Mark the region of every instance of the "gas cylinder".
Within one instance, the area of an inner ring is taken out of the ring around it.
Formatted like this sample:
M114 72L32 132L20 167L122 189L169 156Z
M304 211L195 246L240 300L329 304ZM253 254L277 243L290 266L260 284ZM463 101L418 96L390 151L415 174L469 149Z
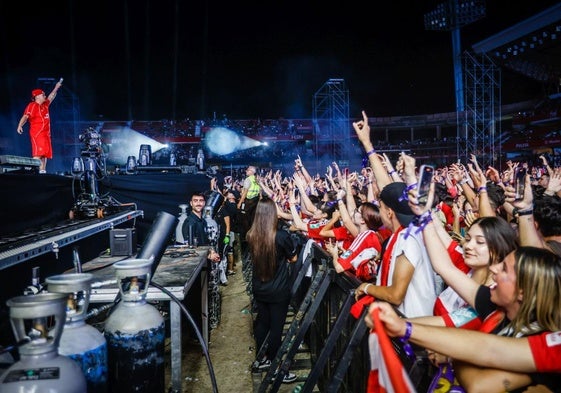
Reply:
M107 392L107 344L104 335L97 329L85 323L90 299L91 287L93 275L89 273L76 273L74 274L64 274L48 277L46 280L48 293L56 293L67 294L66 313L66 319L60 340L59 353L76 361L80 366L86 378L88 393L101 393Z
M181 244L185 244L186 241L188 243L189 239L185 239L182 232L183 222L187 219L188 215L187 211L188 205L186 204L181 204L179 205L180 211L181 209L180 214L178 218L178 222L176 226L175 233L175 237L176 243Z
M165 381L164 347L165 341L165 326L164 319L156 308L145 301L151 277L151 267L153 259L130 259L114 263L121 299L106 321L104 331L108 346L108 379L109 391L117 393L130 392L163 392Z
M83 393L87 391L87 385L85 377L79 365L73 360L58 353L60 339L66 316L66 294L50 293L38 293L40 294L18 296L8 300L7 304L10 308L10 316L12 328L18 342L30 341L19 347L20 360L8 368L0 377L0 392L5 393L19 393L23 392L46 393Z

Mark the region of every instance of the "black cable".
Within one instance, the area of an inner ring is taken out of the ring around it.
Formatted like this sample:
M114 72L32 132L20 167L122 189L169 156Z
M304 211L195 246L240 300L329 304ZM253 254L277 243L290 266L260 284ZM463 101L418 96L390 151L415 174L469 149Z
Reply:
M0 347L0 355L6 353L6 352L10 352L15 349L18 348L23 345L32 341L33 340L29 337L25 337L25 338L13 344L6 347Z
M205 343L201 333L198 329L196 323L186 308L181 301L168 290L163 286L151 281L150 284L163 292L171 298L181 309L185 315L195 332L203 350L209 371L211 381L213 388L213 392L218 393L218 389L216 379L208 350Z

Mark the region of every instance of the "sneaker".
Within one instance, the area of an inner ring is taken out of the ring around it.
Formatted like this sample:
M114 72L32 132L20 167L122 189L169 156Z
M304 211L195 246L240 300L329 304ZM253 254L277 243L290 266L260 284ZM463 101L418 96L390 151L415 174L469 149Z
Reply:
M265 359L265 360L260 361L257 366L257 369L261 371L264 371L269 369L271 365L271 361L269 359Z
M227 273L228 276L236 274L236 271L232 270L228 270Z
M290 384L291 383L295 382L297 379L298 378L296 374L288 372L284 377L282 381L282 383Z

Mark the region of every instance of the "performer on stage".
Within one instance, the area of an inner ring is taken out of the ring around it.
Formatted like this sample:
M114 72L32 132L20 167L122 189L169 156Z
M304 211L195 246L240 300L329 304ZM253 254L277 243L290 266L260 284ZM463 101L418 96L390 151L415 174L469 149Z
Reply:
M46 173L46 169L47 159L52 159L51 131L50 126L49 106L55 98L59 89L62 85L62 77L56 84L53 90L47 97L42 89L32 89L32 101L26 107L18 124L17 131L19 134L23 134L23 126L29 119L30 127L29 131L32 149L32 157L40 160L39 173Z

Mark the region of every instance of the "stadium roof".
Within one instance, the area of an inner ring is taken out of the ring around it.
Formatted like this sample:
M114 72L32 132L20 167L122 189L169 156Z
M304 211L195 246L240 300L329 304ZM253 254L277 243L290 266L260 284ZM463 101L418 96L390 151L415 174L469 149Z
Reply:
M486 54L499 65L507 68L543 83L550 93L557 93L560 86L561 70L561 2L539 13L488 38L471 46L476 54Z

